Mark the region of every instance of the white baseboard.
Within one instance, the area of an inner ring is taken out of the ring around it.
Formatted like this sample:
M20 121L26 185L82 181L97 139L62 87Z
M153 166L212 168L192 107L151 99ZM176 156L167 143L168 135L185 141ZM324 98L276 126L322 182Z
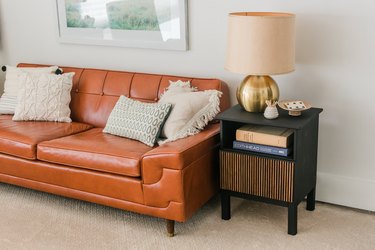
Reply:
M345 176L340 176L321 172L316 175L317 177L316 200L334 204L336 204L371 211L375 211L375 180L354 178Z

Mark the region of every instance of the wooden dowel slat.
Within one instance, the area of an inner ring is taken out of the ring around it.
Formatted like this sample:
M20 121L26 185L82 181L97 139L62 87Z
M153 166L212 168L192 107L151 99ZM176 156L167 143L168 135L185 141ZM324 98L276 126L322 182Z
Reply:
M292 202L293 196L293 184L294 162L292 161L282 160L260 157L249 154L224 151L220 151L220 185L222 189L234 191L268 198L288 202Z

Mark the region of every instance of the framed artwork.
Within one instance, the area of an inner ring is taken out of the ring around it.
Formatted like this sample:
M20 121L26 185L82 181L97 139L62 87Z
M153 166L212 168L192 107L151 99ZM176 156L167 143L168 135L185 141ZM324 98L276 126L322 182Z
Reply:
M56 0L59 29L59 38L61 42L68 43L117 46L139 48L163 49L168 50L187 50L187 43L188 39L187 30L187 0Z

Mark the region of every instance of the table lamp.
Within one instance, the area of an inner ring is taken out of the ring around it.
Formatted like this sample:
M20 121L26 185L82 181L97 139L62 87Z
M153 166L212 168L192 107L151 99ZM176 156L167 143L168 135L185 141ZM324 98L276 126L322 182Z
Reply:
M239 13L230 13L228 20L228 35L226 63L225 68L229 71L248 75L242 82L237 90L237 99L242 108L249 112L263 112L266 107L266 100L278 101L279 95L279 89L276 83L269 75L284 74L294 70L295 52L295 15L288 13L264 12L241 12Z

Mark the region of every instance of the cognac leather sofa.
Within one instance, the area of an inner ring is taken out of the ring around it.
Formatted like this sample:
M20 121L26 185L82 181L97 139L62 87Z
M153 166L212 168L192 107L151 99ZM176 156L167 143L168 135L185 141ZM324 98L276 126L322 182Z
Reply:
M166 219L169 234L174 235L174 221L184 222L216 193L218 188L216 172L219 140L219 123L211 123L199 134L151 148L138 141L102 133L108 117L120 95L147 102L156 102L165 88L169 85L169 80L190 80L192 84L200 90L215 89L222 91L221 106L222 111L229 106L228 87L218 79L202 79L82 68L62 67L65 72L76 72L72 90L71 113L72 123L42 122L15 122L10 115L0 115L0 181L24 187L91 202ZM18 67L36 67L41 65L21 63Z

